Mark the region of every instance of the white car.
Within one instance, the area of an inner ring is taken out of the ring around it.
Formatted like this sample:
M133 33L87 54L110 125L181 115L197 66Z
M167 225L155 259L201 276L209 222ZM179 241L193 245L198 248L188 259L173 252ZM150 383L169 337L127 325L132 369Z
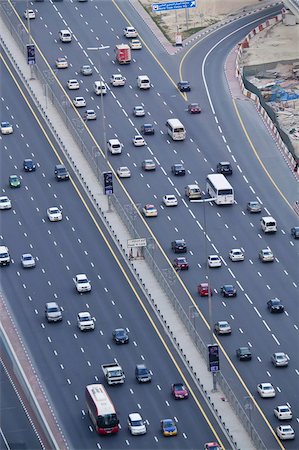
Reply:
M219 256L217 255L209 255L208 258L208 265L210 268L221 267L222 263L222 262Z
M69 68L68 67L68 62L66 57L57 57L56 61L55 62L56 68L61 69Z
M12 134L13 132L13 127L9 122L5 121L3 121L2 123L1 121L0 131L1 129L1 134L5 135L8 134Z
M281 405L274 408L274 415L280 420L291 420L292 418L292 413L291 408L287 405Z
M143 106L135 106L133 109L133 113L135 117L141 117L145 116L145 111Z
M243 251L240 249L232 249L229 253L229 257L231 260L232 261L244 261L245 257Z
M269 247L265 249L262 249L259 253L259 257L260 261L265 262L273 262L275 260L274 255L270 248Z
M80 96L73 98L73 103L75 107L79 108L80 107L85 107L86 105L86 99L85 101L84 97L78 97Z
M162 199L165 206L169 207L172 206L176 206L178 205L178 201L175 195L164 195Z
M35 19L36 16L34 10L30 9L28 9L24 11L24 18L26 19L30 18L28 19Z
M89 109L85 111L85 115L84 116L85 120L96 120L97 116L96 117L96 112L94 110L90 109Z
M257 386L257 390L259 394L262 398L271 398L276 396L276 394L275 389L271 383L267 382L265 383L261 383Z
M80 84L79 84L78 80L74 79L70 79L72 80L68 80L67 85L68 89L71 90L78 90L80 88Z
M47 214L49 221L53 222L57 221L61 221L63 217L62 214L62 210L61 210L57 207L51 207L47 209Z
M141 435L146 433L147 431L145 423L139 413L132 413L128 415L128 427L132 435Z
M289 362L289 357L283 352L275 352L277 353L273 353L271 357L272 364L276 367L284 367L288 366Z
M146 145L146 143L144 139L141 135L135 135L133 139L133 142L134 146L142 146Z
M30 268L35 267L36 264L35 259L32 255L28 253L29 254L23 254L21 257L21 263L24 269L25 268Z
M135 28L133 27L130 26L126 27L123 31L124 36L128 38L135 38L139 35L138 34Z
M131 49L134 50L138 50L142 49L142 44L140 40L138 39L132 39L129 45L130 45Z
M158 214L158 212L154 205L150 204L146 204L143 208L143 214L147 217L156 217Z
M120 74L113 74L110 79L110 83L114 86L124 86L126 81L125 77L124 77Z
M76 288L76 289L79 293L84 292L90 292L91 290L91 284L86 275L87 274L77 274L75 278L74 277L74 281Z
M93 317L91 317L90 313L85 311L86 312L82 312L78 313L77 318L77 324L79 328L81 331L88 330L94 330L95 328L95 318Z
M123 167L119 167L116 172L117 172L117 175L121 178L127 178L131 177L131 172L129 168L125 166L121 166Z
M291 426L289 425L281 425L276 428L276 433L278 437L282 440L290 440L295 439L295 432Z
M0 199L0 210L2 210L11 209L12 205L11 204L11 200L6 196L1 196Z

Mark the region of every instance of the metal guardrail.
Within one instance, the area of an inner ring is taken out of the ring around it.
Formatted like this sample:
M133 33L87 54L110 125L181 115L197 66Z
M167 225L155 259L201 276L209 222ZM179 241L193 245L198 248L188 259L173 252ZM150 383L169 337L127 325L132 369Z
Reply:
M164 256L155 245L145 226L137 214L134 206L128 202L128 198L120 187L116 187L115 192L111 197L112 204L132 237L137 238L146 237L151 244L144 251L145 260L151 268L157 280L185 325L197 348L206 360L207 356L207 346L198 333L196 327L189 317L186 294L166 260ZM63 91L57 84L45 61L37 55L36 64L34 68L34 73L44 86L47 98L56 108L61 118L72 134L98 180L103 171L111 170L106 161L100 153L83 125L70 104L68 99ZM217 373L217 380L226 397L233 407L250 435L256 449L267 450L246 412L221 372ZM12 20L13 16L8 3L1 3L0 7L1 15L8 27L13 38L26 58L26 46L27 34L22 26L15 26ZM61 142L52 124L48 118L48 123L56 138ZM35 96L24 76L22 77L33 97ZM186 299L185 309L179 299ZM46 111L40 107L46 117ZM18 69L21 76L23 71ZM35 98L36 103L39 104L38 100Z

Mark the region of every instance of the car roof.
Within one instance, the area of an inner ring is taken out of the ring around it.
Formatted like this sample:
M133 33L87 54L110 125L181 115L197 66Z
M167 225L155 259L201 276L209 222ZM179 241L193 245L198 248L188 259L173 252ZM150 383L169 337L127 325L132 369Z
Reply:
M78 315L80 317L85 317L90 316L90 313L86 311L82 312L79 312Z
M56 307L58 307L58 304L55 302L47 302L46 305L47 308Z

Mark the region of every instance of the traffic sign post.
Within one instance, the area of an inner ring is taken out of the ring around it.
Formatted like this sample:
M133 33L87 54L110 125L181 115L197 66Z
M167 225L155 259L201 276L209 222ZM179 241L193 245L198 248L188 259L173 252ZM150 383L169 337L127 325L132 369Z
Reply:
M161 3L153 3L152 6L152 11L155 12L159 12L176 10L194 8L196 7L196 0L188 0L184 1L177 1Z

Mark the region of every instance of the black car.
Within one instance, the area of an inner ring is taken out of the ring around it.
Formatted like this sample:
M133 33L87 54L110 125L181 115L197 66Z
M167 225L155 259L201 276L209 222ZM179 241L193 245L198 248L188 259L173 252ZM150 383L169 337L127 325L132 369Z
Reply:
M171 170L174 175L183 176L184 176L186 172L184 167L183 164L179 163L176 163L172 165Z
M252 359L252 355L250 349L247 347L241 347L236 350L236 355L239 360L250 360Z
M149 370L145 365L146 364L137 364L135 370L135 376L138 382L141 383L147 382L151 382L151 374Z
M190 83L187 81L179 81L177 84L177 86L179 90L179 91L183 92L187 92L191 91Z
M112 334L114 342L117 344L125 344L129 342L129 338L128 334L126 330L122 328L118 328L120 329L115 329Z
M280 313L284 312L284 306L278 298L276 298L269 300L267 303L268 310L272 313Z
M23 162L23 169L27 172L31 172L36 170L36 166L35 162L31 159L25 159Z
M63 164L57 164L55 167L54 172L56 179L60 181L61 180L68 180L69 178L69 174L67 170Z
M237 294L237 292L234 286L232 285L223 285L221 288L221 294L225 297L235 297Z
M296 238L295 239L299 238L299 226L298 226L291 228L291 233L292 237Z
M186 253L187 251L187 247L186 243L184 239L178 239L174 241L172 241L171 246L174 253Z
M145 135L151 135L155 134L155 131L153 125L149 123L145 124L144 123L141 127L141 133Z
M232 175L233 171L232 170L231 164L228 162L219 162L217 165L217 173L220 173L224 175Z

